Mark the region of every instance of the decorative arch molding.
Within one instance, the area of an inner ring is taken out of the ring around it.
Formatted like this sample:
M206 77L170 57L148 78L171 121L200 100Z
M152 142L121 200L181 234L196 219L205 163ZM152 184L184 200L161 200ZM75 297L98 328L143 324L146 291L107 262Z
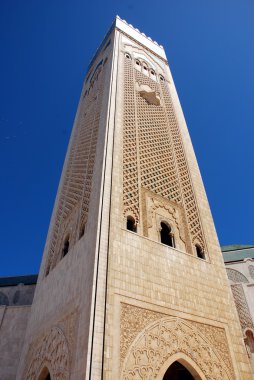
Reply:
M28 368L25 372L24 380L36 380L41 379L43 375L43 371L47 368L50 373L52 380L68 380L70 375L70 357L68 345L67 340L62 330L57 327L53 327L48 334L43 337L33 349L33 355L30 361Z
M147 320L147 324L141 321L136 319L138 312L143 313L141 309L126 304L128 313L128 307L132 309L132 318L136 320L135 325L143 325L143 329L136 334L134 341L126 343L123 338L121 353L125 353L122 364L122 368L121 379L126 380L134 379L137 380L145 378L154 379L162 379L169 365L179 358L189 371L191 367L195 379L202 379L230 380L235 379L234 372L226 342L222 340L222 331L217 332L218 336L214 338L213 344L211 342L209 332L209 328L213 329L213 334L216 335L216 330L223 330L223 329L197 323L176 317L169 317L162 314L146 310L143 310L144 316ZM131 325L128 327L123 319L121 322L121 335L128 340L128 334L132 336ZM208 331L208 335L202 335ZM156 317L157 316L156 320L152 322ZM125 331L122 330L125 326Z

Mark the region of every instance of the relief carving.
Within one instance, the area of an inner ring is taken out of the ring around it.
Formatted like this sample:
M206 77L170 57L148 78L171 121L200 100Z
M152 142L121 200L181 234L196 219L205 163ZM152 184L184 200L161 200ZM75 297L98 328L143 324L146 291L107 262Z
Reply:
M166 361L173 355L180 352L184 353L194 361L208 379L224 380L227 379L235 379L234 373L224 329L212 326L190 321L180 318L166 316L165 314L144 309L134 306L122 303L121 308L120 356L121 360L122 376L123 380L138 379L143 379L145 374L147 379L156 379L161 368Z
M77 320L77 310L74 311L63 318L55 326L41 334L38 338L31 343L28 352L26 362L27 364L24 373L23 380L37 380L38 375L43 367L47 366L49 369L53 378L59 380L68 380L70 375L70 371L72 364L76 346L78 321Z
M24 380L37 380L39 374L44 366L49 367L53 379L64 380L69 380L70 362L69 349L66 338L62 330L57 327L53 327L48 333L43 336L43 338L38 341L36 345L33 345L32 352L33 350L33 356L29 366L25 373Z

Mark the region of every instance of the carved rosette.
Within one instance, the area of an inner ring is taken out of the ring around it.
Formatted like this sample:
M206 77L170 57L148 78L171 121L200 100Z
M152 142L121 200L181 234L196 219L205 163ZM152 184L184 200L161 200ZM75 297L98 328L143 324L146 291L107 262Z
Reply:
M38 340L34 346L33 344L33 351L31 360L23 378L26 380L36 380L38 377L41 371L45 366L49 368L51 375L52 379L63 380L69 380L70 362L70 358L68 346L66 337L61 329L57 327L53 327L48 334L44 335L42 339Z
M207 379L226 380L235 378L229 351L226 336L224 329L190 321L185 320L181 318L169 317L164 314L151 311L129 305L123 303L121 306L121 336L120 346L121 354L122 374L121 378L125 380L136 379L157 379L161 368L174 354L183 353L193 360L203 373Z

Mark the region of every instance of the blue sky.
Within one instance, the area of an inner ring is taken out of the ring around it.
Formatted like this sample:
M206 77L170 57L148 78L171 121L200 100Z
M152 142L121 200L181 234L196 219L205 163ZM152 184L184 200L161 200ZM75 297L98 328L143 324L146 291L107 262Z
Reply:
M0 223L1 238L0 259L0 276L33 273L38 271L63 162L87 66L94 52L117 14L164 46L193 142L221 244L254 244L253 200L254 174L253 166L254 74L254 4L252 0L209 0L115 1L43 0L2 0L0 4L1 53L0 68L0 149L1 183L0 192L2 201Z

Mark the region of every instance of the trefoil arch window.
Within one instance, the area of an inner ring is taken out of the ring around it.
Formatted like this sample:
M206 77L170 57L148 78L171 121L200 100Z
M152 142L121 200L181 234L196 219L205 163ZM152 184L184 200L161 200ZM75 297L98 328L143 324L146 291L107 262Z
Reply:
M126 226L127 230L131 231L136 233L137 231L136 221L135 221L134 217L133 217L129 215L127 217Z
M172 231L171 226L164 222L161 222L160 225L160 233L161 243L167 245L171 247L175 247L174 235L173 235Z
M196 253L198 258L205 259L205 255L203 250L199 244L197 244L195 245Z

